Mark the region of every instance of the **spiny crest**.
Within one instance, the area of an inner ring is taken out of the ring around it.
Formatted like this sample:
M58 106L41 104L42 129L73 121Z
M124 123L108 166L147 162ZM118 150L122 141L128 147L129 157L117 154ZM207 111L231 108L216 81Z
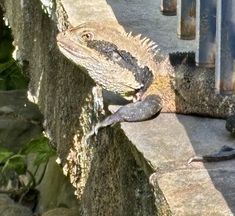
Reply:
M135 36L132 35L132 32L130 32L125 34L126 37L133 41L134 39L142 48L146 49L147 52L152 52L154 56L155 55L157 54L159 50L157 49L158 45L150 39L146 37L143 37L143 39L141 34L139 34Z
M124 50L128 51L137 59L138 63L141 67L147 66L152 72L154 76L156 75L158 70L159 70L159 67L156 60L156 56L158 55L159 51L157 48L158 47L155 42L146 37L142 37L142 35L141 34L134 36L133 37L132 32L128 33L124 32L122 34L123 39L124 39L122 43L119 39L119 45L121 45Z
M85 24L85 28L87 25L87 28L92 30L95 35L97 36L98 40L102 40L107 41L111 43L114 43L120 50L124 50L127 52L131 53L132 56L136 58L139 66L143 67L147 66L152 72L154 76L156 76L155 75L159 69L158 63L156 61L156 57L158 53L157 45L153 41L146 37L142 37L141 35L134 36L133 37L132 32L128 33L122 28L118 25L114 27L112 24L112 26L102 23L91 22Z

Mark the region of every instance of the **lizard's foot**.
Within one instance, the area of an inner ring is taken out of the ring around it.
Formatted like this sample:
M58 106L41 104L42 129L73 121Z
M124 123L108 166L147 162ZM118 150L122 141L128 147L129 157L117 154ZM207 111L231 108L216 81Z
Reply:
M97 134L99 129L120 122L134 122L141 121L149 119L155 115L160 111L162 107L161 102L161 98L160 100L159 96L153 95L149 95L142 101L138 101L134 103L128 104L120 108L113 114L107 117L102 121L98 123L92 128L91 132L88 133L85 139L86 144L89 138L95 134Z
M136 93L134 99L133 97L133 102L141 101L143 96L144 92L140 91Z
M98 123L94 126L93 126L92 130L86 135L85 139L85 143L88 144L88 140L94 135L97 135L98 134L98 130L103 127L101 123Z
M215 162L227 160L235 159L235 148L230 147L225 145L217 152L213 154L201 156L196 156L192 157L188 160L188 164L190 164L192 162L204 161L207 162Z

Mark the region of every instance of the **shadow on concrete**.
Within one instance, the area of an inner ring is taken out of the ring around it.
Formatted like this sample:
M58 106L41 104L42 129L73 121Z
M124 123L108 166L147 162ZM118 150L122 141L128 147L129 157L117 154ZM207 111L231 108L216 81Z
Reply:
M172 52L178 52L193 51L196 49L194 41L182 41L176 37L177 24L177 20L176 16L163 16L160 11L160 0L151 0L147 1L137 0L130 0L126 1L120 0L106 0L107 4L111 7L114 13L119 24L123 26L126 31L131 31L135 34L140 34L140 33L158 43L160 50L165 54Z
M124 1L118 0L106 0L111 7L120 25L122 25L126 31L131 31L135 34L143 34L159 44L159 48L163 54L166 54L178 52L186 52L195 51L195 45L194 41L183 41L178 39L176 35L176 25L177 27L176 17L167 17L162 15L159 10L160 0L152 0L147 3L145 1L137 0ZM204 165L208 172L215 187L223 196L232 212L235 214L235 191L234 184L231 183L235 177L235 172L230 167L235 164L230 161L225 162L213 163L205 163ZM216 151L216 147L207 149L203 147L204 143L195 142L194 130L184 121L180 117L178 119L184 127L186 131L194 149L195 153L199 155L205 153L209 153L212 148ZM196 67L192 58L188 58L186 64L188 68L196 73L202 69ZM178 59L173 57L172 64L176 65L181 63L184 56L179 55ZM228 139L232 139L228 133L219 131L214 133L222 133L223 136L228 136ZM209 136L207 138L203 137L198 137L197 140L208 140ZM180 101L176 101L176 106L182 106ZM225 127L220 130L225 131Z
M187 121L179 115L178 120L184 127L196 155L202 155L211 154L219 151L220 148L224 145L228 145L234 148L234 139L225 128L225 121L218 127L215 119L205 118L202 123L200 117L197 122L193 123L196 128L192 128L192 121ZM233 159L232 161L210 162L205 162L204 165L213 183L215 188L221 193L228 206L233 214L235 214L235 184L233 183L235 179L235 169L232 168L235 166L235 162ZM194 101L200 101L201 104L195 104L193 100L191 104L187 104L189 105L192 111L191 115L203 117L208 117L209 114L205 110L211 111L215 109L214 106L223 103L223 97L214 98L209 102L213 105L207 107L203 105L204 98L202 97L201 102L199 98ZM212 77L215 74L213 69L208 69L196 67L195 64L193 54L190 54L185 66L187 71L192 71L192 74L205 73L209 73ZM171 55L172 59L172 64L177 67L176 65L181 63L178 59L182 58L182 56ZM183 101L176 97L176 109L179 108L179 113L181 112L182 108ZM210 90L206 89L204 97L214 91L214 84L213 82ZM200 89L189 89L189 92L197 91L199 96L199 97L204 95L200 94ZM189 98L192 98L195 93L189 94ZM176 79L176 85L180 81ZM207 133L200 131L204 129ZM205 82L201 85L205 86ZM179 71L181 66L178 67ZM194 86L195 83L191 85Z
M216 152L225 144L234 147L234 139L226 130L224 126L220 120L220 123L221 128L217 127L217 121L206 117L202 122L201 118L195 119L194 122L190 121L185 121L185 116L178 115L178 120L184 127L188 137L196 155L200 155L199 156ZM235 160L228 160L230 161L210 162L204 162L203 165L207 171L215 188L220 192L227 204L232 213L235 214L235 205L234 207L235 199L235 183L234 185L235 177ZM202 163L200 162L192 162L195 163ZM191 165L195 167L195 164ZM206 132L201 132L203 130ZM194 126L192 129L192 125Z

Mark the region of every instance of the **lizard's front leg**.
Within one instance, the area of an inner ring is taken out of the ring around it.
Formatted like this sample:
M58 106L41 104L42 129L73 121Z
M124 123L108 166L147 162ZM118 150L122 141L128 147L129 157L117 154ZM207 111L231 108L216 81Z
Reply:
M109 116L102 121L96 124L90 133L86 136L86 140L90 137L95 134L97 134L99 129L119 122L135 122L147 120L151 118L157 114L161 110L162 106L160 97L156 95L149 95L141 101L137 101L133 103L128 104L120 108L113 114Z

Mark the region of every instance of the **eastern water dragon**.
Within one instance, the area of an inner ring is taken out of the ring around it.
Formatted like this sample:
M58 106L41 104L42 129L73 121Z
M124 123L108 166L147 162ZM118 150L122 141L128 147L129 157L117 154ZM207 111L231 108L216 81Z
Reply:
M214 75L213 70L207 70L193 66L189 66L184 57L179 65L171 60L170 56L166 57L160 54L156 44L151 40L140 35L134 36L118 27L109 26L95 22L88 22L67 30L58 34L57 39L57 43L60 50L66 57L75 63L86 68L89 75L98 85L107 90L118 94L132 101L132 102L119 108L116 112L95 125L89 136L97 133L100 128L108 126L118 122L133 122L146 120L151 118L160 112L171 112L185 114L194 114L202 116L208 116L216 118L226 118L235 112L235 95L224 95L216 94L214 90ZM217 153L200 157L192 157L189 162L196 161L217 161L235 158L235 149L227 146L225 146ZM234 116L227 119L226 128L232 132L235 131Z

